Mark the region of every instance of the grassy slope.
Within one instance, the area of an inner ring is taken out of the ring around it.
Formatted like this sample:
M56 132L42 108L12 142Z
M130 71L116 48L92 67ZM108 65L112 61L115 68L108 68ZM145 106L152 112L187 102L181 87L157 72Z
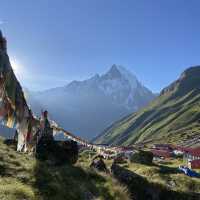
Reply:
M157 190L152 192L155 192L160 190L168 196L164 199L185 199L189 200L191 199L195 199L195 200L200 198L200 178L193 178L189 177L184 174L179 172L178 167L181 165L186 165L185 161L182 160L184 159L166 159L168 160L159 161L161 162L156 161L151 165L145 165L137 163L132 163L128 162L120 165L121 166L127 170L131 172L133 172L145 179L147 182L146 187L145 185L141 185L141 187L145 187L152 188L153 185L156 189ZM107 165L111 167L111 162L107 160ZM194 195L198 198L193 198L190 196ZM171 193L171 197L167 198L170 193ZM199 173L200 173L200 170L195 170ZM140 186L139 189L141 189ZM130 191L132 194L131 190Z
M71 166L67 165L62 167L55 167L47 165L47 163L37 161L31 156L24 154L20 154L10 147L4 144L2 139L0 142L0 200L20 200L24 199L29 200L63 200L79 200L83 199L114 200L128 200L128 193L125 187L122 187L116 180L109 176L88 170L90 159L93 155L89 156L88 153L82 153L76 166ZM155 165L149 166L133 163L124 164L125 168L138 174L147 179L150 187L154 182L158 186L170 189L178 192L178 194L188 195L191 193L200 194L200 179L192 178L176 172L177 167L181 164L185 164L180 160L169 160L164 163L156 163ZM106 165L111 166L112 161L108 160Z
M117 181L110 177L103 174L99 174L93 171L87 169L80 166L72 166L68 165L60 167L49 166L46 162L39 162L31 156L17 153L13 148L4 144L2 139L0 139L0 200L20 200L24 199L29 200L67 200L96 199L103 199L108 200L120 199L129 200L128 195L125 188L120 185Z
M175 143L183 141L191 138L196 135L200 132L200 126L199 122L200 116L200 92L199 88L200 84L200 67L196 67L189 69L183 74L179 80L175 82L165 89L163 93L147 107L135 114L131 115L116 123L105 131L96 141L98 143L123 144L127 145L136 142L152 141L162 141L171 143Z
M154 183L164 187L164 188L182 193L186 193L187 194L191 193L195 193L200 195L200 178L193 178L189 177L182 173L178 172L178 167L181 165L186 165L185 161L182 160L184 159L166 159L168 160L159 161L161 162L156 161L151 165L145 165L137 163L132 163L128 162L123 164L121 164L121 166L147 179L150 185ZM107 165L111 167L111 162L107 160ZM194 170L199 173L200 173L200 170Z
M195 195L200 197L200 179L198 178L192 178L180 173L178 169L179 165L186 165L185 161L182 160L184 159L166 159L168 160L159 161L161 162L156 161L151 165L144 165L136 163L125 162L124 164L121 164L122 167L141 176L141 181L143 178L148 181L147 182L146 186L142 185L138 188L140 189L143 187L147 187L149 188L156 187L156 191L153 192L155 192L160 190L161 191L167 195L169 195L171 190L174 193L171 193L171 194L173 198L172 199L185 199L189 200L190 199L199 199L197 198L191 198L191 195L195 194ZM89 152L84 152L83 154L84 156L81 155L81 158L79 162L81 162L83 166L84 165L88 166L89 164L90 156L88 156ZM111 167L111 166L113 162L112 160L105 160L107 167ZM131 191L131 187L129 192L135 196L135 191ZM132 187L137 188L137 185ZM197 172L200 172L200 170L197 170ZM93 155L90 151L91 156Z
M132 171L146 178L151 183L155 183L177 192L188 194L194 193L199 195L200 197L200 179L198 178L192 178L180 173L178 173L177 168L178 170L178 166L183 164L182 159L180 160L173 160L163 161L163 163L155 163L155 165L150 166L133 163L128 165L127 168Z

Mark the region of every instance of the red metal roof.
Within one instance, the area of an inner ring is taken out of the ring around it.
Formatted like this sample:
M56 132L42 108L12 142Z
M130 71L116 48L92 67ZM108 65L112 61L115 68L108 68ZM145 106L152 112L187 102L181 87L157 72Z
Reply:
M165 157L165 158L170 157L172 156L172 152L168 151L160 150L151 150L151 152L152 152L154 156Z
M174 146L173 148L174 150L178 150L184 152L188 152L192 150L192 148L179 146Z
M192 148L187 151L186 152L191 155L194 156L200 157L200 147L196 147L198 148Z
M172 147L172 145L170 144L154 144L154 146L159 147Z
M200 168L200 160L194 160L192 161L191 162L191 167L192 169L196 169Z
M156 143L157 147L170 147L174 150L179 150L187 153L193 156L195 156L200 157L200 147L192 148L179 146L175 146L166 144L157 144ZM161 152L162 155L162 151L163 152L167 152L167 150L165 151L165 150L154 150L155 154L156 152L157 151L157 153ZM153 153L153 150L152 151Z
M169 150L173 150L173 146L170 144L154 144L154 147L152 148L159 150L168 151Z

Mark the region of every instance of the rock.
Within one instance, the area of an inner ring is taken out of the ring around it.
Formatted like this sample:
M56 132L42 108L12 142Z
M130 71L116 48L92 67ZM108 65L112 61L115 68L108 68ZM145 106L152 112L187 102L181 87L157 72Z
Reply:
M90 166L90 167L102 172L108 172L108 170L105 163L104 162L102 158L103 157L98 156L94 158Z
M168 182L167 185L169 188L174 188L176 186L176 182L173 180L172 180Z
M75 164L78 159L78 146L76 142L69 140L71 141L55 141L52 139L47 139L46 137L42 137L39 142L36 148L36 158L47 161L51 164L49 165L60 165L68 163L71 164Z

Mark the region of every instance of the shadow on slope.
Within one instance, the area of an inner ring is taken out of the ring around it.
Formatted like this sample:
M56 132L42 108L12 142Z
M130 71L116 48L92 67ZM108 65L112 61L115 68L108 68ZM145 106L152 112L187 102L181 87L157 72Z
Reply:
M129 200L129 195L125 187L122 186L116 181L110 177L103 174L98 174L96 171L84 169L78 166L67 165L59 166L50 166L47 162L43 162L37 161L37 164L34 170L36 180L34 186L38 191L38 193L42 200L92 200L96 199L109 200Z
M119 166L113 163L112 167L112 171L114 176L121 182L127 186L130 192L133 197L133 199L140 200L199 200L200 196L200 194L194 193L187 193L175 191L168 189L162 185L155 183L149 182L148 180L141 176L129 170ZM175 169L171 168L162 168L160 172L164 174L174 172Z
M107 179L103 176L101 176L93 171L87 171L82 168L77 166L72 166L77 162L78 156L78 147L76 142L70 141L60 141L48 140L44 136L40 141L37 148L36 155L37 159L36 164L34 170L35 182L34 187L37 188L39 195L45 200L63 200L79 200L83 199L88 200L101 196L105 199L115 200L114 199L109 190L109 187L106 186Z
M117 182L112 179L102 174L99 174L94 171L88 170L78 166L74 166L70 164L58 165L47 160L45 161L41 161L30 155L16 152L16 145L9 141L0 139L0 199L13 200L20 200L24 199L29 200L87 200L99 198L103 200L121 200L119 199L127 200L129 199L125 190L117 184Z

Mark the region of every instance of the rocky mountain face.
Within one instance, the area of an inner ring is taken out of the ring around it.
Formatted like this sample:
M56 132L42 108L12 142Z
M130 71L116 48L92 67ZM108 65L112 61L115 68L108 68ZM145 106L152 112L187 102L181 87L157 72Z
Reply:
M40 113L41 109L46 109L50 112L50 117L55 120L66 129L80 136L90 139L100 133L108 126L115 121L143 107L153 100L155 96L152 92L141 84L133 74L121 66L113 65L108 72L102 75L96 75L89 79L82 81L74 81L63 87L56 88L41 92L32 93L31 91L27 92L28 101L36 114Z
M190 144L195 145L195 141L199 144L200 123L199 125L200 119L200 66L196 66L188 69L183 72L178 80L171 84L169 86L162 90L161 94L148 106L140 110L140 111L120 120L109 127L100 135L96 139L96 143L120 144L127 145L140 142L144 143L145 142L149 143L154 142L164 142L184 144Z

